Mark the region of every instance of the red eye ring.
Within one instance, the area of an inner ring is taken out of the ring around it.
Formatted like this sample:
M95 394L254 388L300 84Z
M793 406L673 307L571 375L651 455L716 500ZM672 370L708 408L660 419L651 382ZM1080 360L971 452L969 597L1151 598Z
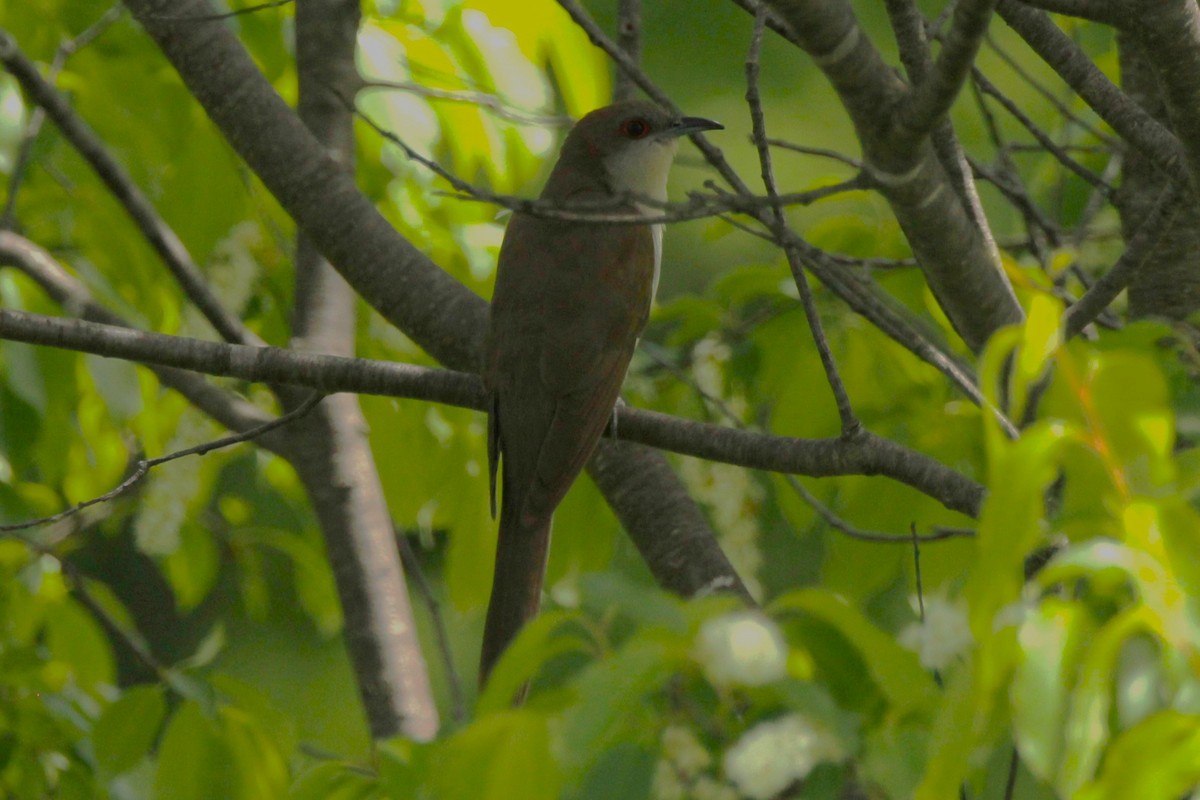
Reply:
M633 118L622 123L621 128L621 132L630 139L641 139L651 132L651 125L643 118Z

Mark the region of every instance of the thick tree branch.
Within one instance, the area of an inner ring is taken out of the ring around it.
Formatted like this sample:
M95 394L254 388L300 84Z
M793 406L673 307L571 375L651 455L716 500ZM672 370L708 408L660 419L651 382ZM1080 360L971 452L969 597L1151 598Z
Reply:
M355 395L341 394L329 398L315 413L302 420L288 444L285 455L296 470L312 502L323 532L345 619L344 637L372 735L379 740L401 734L421 742L436 737L439 721L387 503L367 437L368 426ZM360 12L357 0L305 0L296 7L296 50L300 118L347 173L353 174L354 148L353 115L340 98L353 92L359 80L354 61ZM297 238L296 293L292 347L298 350L350 356L355 352L356 295L301 231Z
M1152 3L1132 3L1112 1L1116 5L1124 5L1134 22L1134 32L1141 41L1146 58L1153 66L1169 115L1171 126L1182 145L1192 186L1200 188L1200 8L1194 0L1156 0Z
M1186 171L1183 147L1171 132L1142 109L1108 79L1091 60L1044 12L1031 8L1018 0L999 0L995 10L1055 72L1078 94L1080 98L1124 140L1150 158L1165 175L1174 176Z
M261 340L224 307L209 288L202 273L177 235L160 216L126 171L116 162L95 132L77 115L55 88L45 81L8 33L0 28L0 61L22 86L34 103L44 110L67 139L86 160L120 203L151 246L159 255L185 293L224 340L241 344L262 344Z
M989 336L1002 326L1021 320L1024 316L1001 269L995 250L975 223L927 137L909 135L897 122L896 110L902 107L907 90L880 55L844 0L771 0L770 5L829 79L855 126L870 173L886 197L921 266L929 286L959 334L973 350L979 351Z
M993 258L998 261L999 255L996 242L973 180L973 173L956 135L948 114L943 114L930 131L931 142L955 190L988 249L993 253ZM918 87L929 85L930 74L934 69L929 50L925 19L914 0L887 0L886 5L902 60L911 83Z
M1083 19L1104 24L1116 25L1121 17L1114 11L1111 0L1020 0L1026 4L1044 11Z
M932 67L910 91L897 110L897 123L915 137L922 137L931 133L947 114L971 72L972 65L983 40L996 0L961 0L955 5L951 27L944 37L939 57Z
M352 392L426 400L480 410L487 408L481 382L476 375L404 364L291 351L272 347L248 347L138 331L11 310L0 310L0 338L85 352L151 364L166 365L245 380L302 386L328 394ZM821 477L849 475L882 475L896 479L932 496L950 509L976 516L985 491L979 484L931 458L867 432L841 438L812 440L768 435L697 422L625 406L615 411L621 439L698 457L751 468Z

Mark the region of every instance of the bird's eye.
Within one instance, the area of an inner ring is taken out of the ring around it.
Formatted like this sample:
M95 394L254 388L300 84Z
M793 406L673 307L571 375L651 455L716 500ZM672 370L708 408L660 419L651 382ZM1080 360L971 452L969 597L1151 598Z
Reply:
M649 124L646 120L639 118L635 118L626 121L622 124L621 129L624 134L631 139L639 139L644 137L650 132L651 128Z

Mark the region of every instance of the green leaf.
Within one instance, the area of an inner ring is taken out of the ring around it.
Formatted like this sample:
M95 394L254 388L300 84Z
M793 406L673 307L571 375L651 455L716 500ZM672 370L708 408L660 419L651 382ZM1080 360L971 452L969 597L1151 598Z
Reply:
M784 595L769 606L770 614L779 615L789 612L804 612L830 625L849 641L862 658L876 684L887 698L893 713L900 714L928 707L936 696L937 690L933 680L920 664L917 654L900 646L893 637L876 627L859 611L839 597L829 593L810 589Z
M93 735L97 765L102 775L110 779L132 768L146 757L157 738L167 708L162 686L137 686L126 690L123 695L108 707L95 724Z
M551 744L548 721L545 716L529 709L520 709L487 714L437 747L431 758L437 766L430 774L430 787L438 800L558 800L562 779Z
M1097 779L1083 788L1075 797L1079 800L1174 800L1188 796L1200 782L1200 716L1185 714L1172 710L1164 710L1148 718L1120 735L1112 744L1105 756L1103 769Z
M233 800L238 797L236 767L229 747L215 721L207 717L196 703L190 701L183 704L172 717L159 747L157 769L155 777L155 797L164 800Z
M199 605L213 588L220 568L220 558L213 532L192 520L181 519L175 531L176 538L174 546L162 561L163 571L174 593L179 607L185 610L192 609ZM145 547L169 546L166 541L171 538L168 521L166 527L158 532L165 535L154 537L155 545L150 545L148 540L140 543Z
M618 742L637 741L638 735L654 729L649 720L653 710L646 701L646 694L663 686L672 673L686 665L688 655L686 640L665 636L654 630L642 630L613 655L589 664L569 686L574 702L564 711L559 731L562 738L564 770L574 783L600 756Z
M1019 418L1024 411L1030 386L1040 378L1048 362L1062 342L1061 330L1062 302L1047 293L1037 293L1032 296L1025 325L1021 328L1021 340L1010 381L1013 400L1011 407L1013 416Z
M100 684L111 684L115 682L115 663L108 638L89 612L71 599L48 607L46 618L46 644L52 658L65 663L69 666L77 682L85 688L92 688Z
M493 669L477 703L476 710L479 715L500 711L508 707L520 688L534 676L543 663L555 656L570 652L589 652L589 645L577 634L564 633L563 629L581 618L579 612L559 610L545 612L524 626L517 638L511 643Z
M581 578L584 607L599 617L614 610L618 611L622 616L635 622L641 627L656 627L682 635L688 631L688 620L678 601L655 587L638 584L617 573L606 572L588 574Z
M406 800L419 797L430 755L437 752L443 743L439 742L427 744L417 743L403 737L398 737L376 744L379 762L380 785L384 789L389 800Z
M380 787L376 779L362 774L347 765L325 762L305 771L293 784L288 795L289 800L390 800Z
M1012 709L1015 738L1023 762L1029 770L1043 780L1051 780L1061 760L1070 692L1073 687L1080 657L1095 631L1095 626L1085 608L1079 604L1049 599L1028 615L1017 635L1021 651L1011 686Z
M1076 688L1071 692L1070 709L1066 726L1066 743L1054 784L1063 797L1071 797L1094 776L1108 741L1115 673L1121 649L1129 638L1149 628L1147 609L1142 605L1117 615L1100 629L1080 664Z
M1089 383L1089 396L1101 427L1100 431L1134 492L1151 492L1174 479L1174 471L1169 460L1174 441L1174 428L1165 379L1157 365L1144 353L1122 350L1104 354L1095 360Z
M218 621L203 638L191 655L177 664L178 668L189 669L195 669L209 665L218 657L224 648L226 643L225 627L223 623Z
M593 769L588 772L578 792L570 796L572 800L611 800L615 798L640 798L649 796L656 760L655 753L631 743L622 743L605 752L600 758Z

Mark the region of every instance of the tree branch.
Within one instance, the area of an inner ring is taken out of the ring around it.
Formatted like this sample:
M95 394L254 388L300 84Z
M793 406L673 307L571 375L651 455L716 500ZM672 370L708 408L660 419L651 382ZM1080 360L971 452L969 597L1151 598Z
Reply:
M1149 4L1137 3L1136 7L1112 0L1114 4L1127 6L1133 19L1134 32L1141 41L1146 59L1153 65L1174 132L1182 146L1192 186L1200 190L1200 9L1194 0L1158 0Z
M92 321L114 326L133 328L127 321L96 302L85 287L73 278L44 249L11 231L0 231L0 264L11 264L35 281L46 293L68 313ZM180 393L199 409L231 430L242 431L265 424L273 418L253 404L212 384L193 372L165 366L149 366L163 385ZM259 443L273 452L279 452L281 442L275 434L260 437Z
M224 307L209 288L202 273L177 235L157 213L152 205L125 170L113 158L97 135L71 108L54 87L45 81L8 32L0 28L0 61L26 91L35 104L44 109L67 139L92 167L100 178L118 200L151 246L159 255L189 299L193 302L223 339L238 344L262 344L261 340Z
M857 434L862 425L856 416L827 341L819 313L798 253L794 246L785 246L787 260L799 293L805 316L838 410L842 436L851 437ZM778 197L758 82L761 48L766 18L765 10L761 9L756 14L750 47L745 66L747 84L746 99L750 109L752 124L752 138L758 154L762 181L768 197L774 199ZM773 205L774 224L773 228L779 241L784 241L787 222L779 205Z
M925 275L931 289L956 330L972 350L978 351L996 329L1024 318L1001 267L994 247L970 214L927 137L910 135L899 124L895 112L907 97L904 86L881 57L845 0L772 0L769 4L785 22L800 46L809 53L832 84L854 124L870 173L887 199Z
M1041 10L1066 16L1071 16L1103 24L1116 25L1120 18L1118 14L1114 13L1111 0L1020 0L1028 5Z
M0 310L0 338L191 370L246 380L303 386L328 394L352 392L425 400L485 411L485 397L477 375L405 364L290 351L271 347L248 347L138 331L96 323L50 317L13 310ZM811 440L761 434L676 418L669 415L625 406L615 411L621 439L702 458L758 469L822 477L850 475L883 475L908 484L960 513L977 516L984 492L981 485L929 457L865 431L850 437Z
M342 393L331 398L298 426L285 451L308 493L321 526L345 618L344 636L373 738L382 739L402 734L420 742L435 738L439 722L391 518L367 435L368 426L356 396ZM295 32L300 118L347 173L353 174L354 148L353 114L340 99L359 84L355 55L360 12L357 0L306 0L296 6ZM350 286L324 259L302 231L298 234L295 281L296 295L291 346L297 350L351 356L355 352L356 298Z
M1186 171L1184 152L1179 142L1171 132L1142 109L1108 79L1091 60L1045 13L1032 8L1017 0L998 0L996 12L1079 96L1102 119L1125 141L1145 154L1166 175L1174 176Z
M896 112L896 122L914 137L922 137L931 133L947 114L971 72L975 57L982 43L996 0L962 0L955 4L951 27L943 38L942 48L935 64L907 94Z
M1143 221L1117 262L1074 304L1065 311L1063 323L1065 333L1068 338L1076 335L1097 318L1131 281L1140 267L1154 254L1155 249L1166 230L1170 227L1185 198L1183 188L1177 183L1171 182L1163 191L1153 208Z
M618 0L617 21L617 43L621 50L628 55L633 62L640 63L642 46L641 35L641 19L642 15L641 0ZM613 95L616 101L632 99L636 96L636 86L628 73L618 69Z

